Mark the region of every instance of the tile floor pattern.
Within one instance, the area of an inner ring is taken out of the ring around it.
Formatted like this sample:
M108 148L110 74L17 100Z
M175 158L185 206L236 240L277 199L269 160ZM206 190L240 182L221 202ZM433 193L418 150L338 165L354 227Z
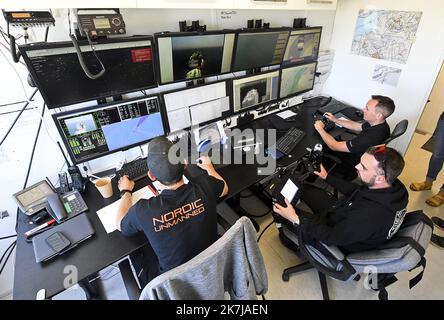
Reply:
M276 227L272 225L263 235L259 243L265 262L268 275L269 289L266 295L266 299L322 299L317 272L309 270L291 277L289 282L283 282L281 278L282 270L301 262L298 257L280 243ZM411 299L415 300L428 299L444 299L444 277L442 273L444 269L444 249L440 249L430 245L427 250L427 266L423 279L417 286L410 290L408 284L409 280L419 272L415 270L413 273L405 272L397 275L399 281L388 288L389 299ZM405 157L406 166L400 178L407 187L413 181L420 181L424 179L431 153L420 148L431 137L427 135L415 134ZM345 283L331 278L327 278L330 298L335 300L354 299L362 299L373 300L378 299L376 292L364 288L362 279L358 282L353 281ZM102 271L101 287L106 294L107 299L128 299L120 275L114 267L109 267ZM418 192L410 192L409 211L421 209L430 216L439 216L444 219L444 207L438 208L431 208L423 202L440 188L444 180L444 175L442 171L432 191ZM85 299L85 295L81 289L76 286L58 295L53 299ZM258 216L267 209L259 200L245 199L243 205L248 212L256 212ZM265 217L255 219L260 223L262 231L272 219L270 214ZM435 228L435 232L444 236L444 231Z

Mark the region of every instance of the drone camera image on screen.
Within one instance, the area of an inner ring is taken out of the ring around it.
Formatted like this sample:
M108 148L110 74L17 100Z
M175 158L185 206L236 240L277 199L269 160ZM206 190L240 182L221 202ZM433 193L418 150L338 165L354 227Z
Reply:
M129 102L82 109L52 115L74 164L90 160L117 151L126 149L146 142L154 138L165 134L158 97L154 96Z
M302 65L281 69L281 75L280 92L279 96L281 99L293 96L302 93L306 92L313 89L316 70L317 62L313 62Z
M319 50L321 35L322 27L316 27L300 30L295 30L290 33L283 60L282 65L287 66L292 65L298 63L302 63L315 60L317 59Z
M233 80L233 102L234 113L240 112L259 107L265 103L268 103L277 99L278 93L279 71L270 72L246 77Z
M227 73L230 71L231 60L234 42L234 33L209 32L207 33L192 33L156 34L156 39L158 50L160 83L163 84L191 79L194 79Z

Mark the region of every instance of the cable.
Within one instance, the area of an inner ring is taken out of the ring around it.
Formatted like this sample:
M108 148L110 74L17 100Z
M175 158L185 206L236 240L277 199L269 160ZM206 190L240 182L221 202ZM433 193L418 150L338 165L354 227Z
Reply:
M0 240L8 239L9 238L15 237L18 235L11 235L9 236L1 237Z
M258 237L257 242L259 242L262 236L269 227L273 224L274 224L274 220L272 220L265 228Z
M15 241L11 243L11 244L6 250L0 259L0 264L1 262L6 254L7 254L8 250L10 250L9 251L8 255L7 255L3 265L0 270L0 276L3 271L9 259L9 258L13 251L16 245L16 241Z
M34 156L35 151L39 136L41 128L42 122L42 120L41 118L39 124L35 138L34 144L32 150L30 159L26 176L23 188L24 189L26 188L30 173ZM17 233L18 220L18 216L20 211L18 207L17 206L16 218L16 222L15 229ZM42 112L42 119L44 117L46 103L43 103Z
M3 138L0 142L0 146L1 146L13 128L18 119L26 108L30 103L30 101L27 101L23 108L21 109L19 113L16 117L8 130ZM37 93L38 89L35 89L35 90L32 94L29 100L31 100L34 96Z

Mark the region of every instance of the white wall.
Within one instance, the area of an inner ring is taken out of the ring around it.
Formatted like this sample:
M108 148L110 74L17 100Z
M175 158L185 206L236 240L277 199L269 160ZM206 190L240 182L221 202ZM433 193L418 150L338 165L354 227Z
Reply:
M339 0L338 2L331 48L335 50L335 59L332 72L324 88L324 92L346 102L356 106L363 106L372 94L388 95L396 102L396 111L388 120L392 128L399 121L403 119L409 119L409 127L407 133L395 140L393 144L400 152L405 152L430 92L442 62L444 50L444 25L443 21L444 13L444 2L440 0L419 1L415 0L353 0ZM408 60L406 64L399 64L367 57L350 54L351 46L359 9L372 9L398 10L409 11L423 11L422 16L416 36L416 40L412 46ZM397 88L380 84L371 80L375 64L382 64L401 68L402 71Z
M335 12L330 10L322 11L303 11L291 10L287 11L233 10L228 14L223 10L203 9L199 10L145 9L121 9L126 23L128 35L139 34L151 34L162 31L178 31L178 20L187 20L190 25L192 20L200 20L200 24L206 24L209 29L238 28L245 27L248 19L263 19L263 22L270 22L271 26L291 26L294 18L299 17L306 17L308 25L323 25L321 48L328 49L331 37ZM38 93L34 105L35 110L25 111L4 144L0 148L0 174L2 181L0 192L0 210L8 210L11 217L0 221L0 237L14 233L16 205L10 195L22 189L38 124L43 101ZM61 140L50 115L57 110L46 110L45 120L48 130L43 126L41 130L28 183L28 186L48 176L53 182L57 182L57 174L65 163L56 145L52 140ZM8 64L11 60L8 52L0 44L0 49L7 57L8 61L0 54L0 106L5 103L20 101L26 98L20 81L13 68L17 69L24 83L27 98L33 90L26 85L26 68L19 64ZM115 166L126 157L130 160L141 153L137 147L125 152L119 152L87 163L94 172ZM68 25L66 9L53 10L56 21L56 26L50 28L49 41L68 41ZM1 114L7 112L20 110L23 104L0 107L0 140L5 133L17 113ZM12 291L13 277L13 265L10 261L0 278L0 299ZM39 41L43 40L42 30L35 29L30 31L30 36ZM10 241L0 241L0 254L3 253ZM11 33L16 34L21 30L13 28ZM4 27L4 21L0 17L0 26ZM177 87L184 86L183 83L169 86ZM94 104L90 102L75 107ZM160 89L154 89L150 92L156 92ZM0 42L4 43L4 39L0 38Z

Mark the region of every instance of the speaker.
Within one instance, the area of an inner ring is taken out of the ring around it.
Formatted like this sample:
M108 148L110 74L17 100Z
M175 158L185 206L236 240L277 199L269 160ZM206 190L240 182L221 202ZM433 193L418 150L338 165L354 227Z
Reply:
M259 19L255 21L255 28L259 29L262 28L262 19Z
M199 29L199 20L195 20L197 21L192 21L192 30L194 31L198 31Z
M293 28L302 28L306 27L306 18L295 18L293 22Z
M254 28L254 19L250 19L252 20L247 20L247 28L251 28L250 29Z

